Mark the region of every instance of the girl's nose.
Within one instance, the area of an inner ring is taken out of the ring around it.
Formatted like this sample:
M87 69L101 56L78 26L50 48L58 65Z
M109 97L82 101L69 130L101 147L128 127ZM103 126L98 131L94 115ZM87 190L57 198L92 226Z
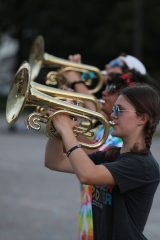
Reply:
M112 119L117 119L118 117L118 115L117 117L113 111L112 111L110 115L111 119L114 120Z

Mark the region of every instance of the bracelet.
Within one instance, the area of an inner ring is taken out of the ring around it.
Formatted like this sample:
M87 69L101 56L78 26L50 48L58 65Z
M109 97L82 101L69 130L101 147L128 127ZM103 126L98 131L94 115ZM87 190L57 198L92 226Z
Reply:
M78 144L74 146L66 152L67 157L69 157L69 156L75 149L80 148L81 148L81 144Z
M80 81L75 81L70 84L70 86L73 90L74 89L76 84L82 84L83 83L84 85L84 81L82 80L78 80Z

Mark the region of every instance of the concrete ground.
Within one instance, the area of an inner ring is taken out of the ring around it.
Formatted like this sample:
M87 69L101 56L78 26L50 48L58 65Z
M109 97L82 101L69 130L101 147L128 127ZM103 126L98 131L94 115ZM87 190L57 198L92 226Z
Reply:
M30 130L26 130L23 116L17 121L17 131L9 131L7 123L5 121L5 116L1 114L0 117L0 151L1 155L0 166L0 240L77 240L77 221L79 205L80 193L79 183L74 175L52 172L44 167L44 151L47 138L44 134ZM160 188L159 186L155 196L152 209L145 229L146 236L151 240L160 240ZM153 142L152 149L153 153L159 162L160 163L159 153L160 147L160 138L155 135Z

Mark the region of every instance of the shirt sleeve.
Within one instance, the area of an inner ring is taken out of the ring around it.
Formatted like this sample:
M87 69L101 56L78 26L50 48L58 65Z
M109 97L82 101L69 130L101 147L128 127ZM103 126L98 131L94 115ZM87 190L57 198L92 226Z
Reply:
M104 165L110 172L114 178L119 188L121 193L131 190L132 190L143 185L150 180L146 177L147 175L146 168L143 162L143 157L139 158L139 157L135 155L129 156L130 155L126 156L121 156L119 160L114 162L109 163L105 163Z
M105 152L103 151L98 151L89 155L90 159L97 165L101 164L105 162Z

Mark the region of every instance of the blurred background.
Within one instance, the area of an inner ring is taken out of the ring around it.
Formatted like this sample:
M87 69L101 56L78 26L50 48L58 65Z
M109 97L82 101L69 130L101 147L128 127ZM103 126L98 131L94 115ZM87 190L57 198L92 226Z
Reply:
M69 54L76 53L82 54L83 59L83 63L96 66L102 69L106 63L117 56L121 53L125 53L133 55L137 57L143 62L147 69L149 74L158 81L160 77L159 59L160 51L160 22L159 18L160 12L160 5L159 0L117 0L113 1L95 0L87 0L83 1L71 0L66 1L62 0L56 0L52 1L48 0L43 1L41 0L28 1L20 0L0 0L0 87L0 95L6 94L8 90L6 85L11 81L13 73L16 71L22 61L28 60L29 54L33 41L37 35L42 35L45 40L45 50L49 53L62 58L67 58Z
M149 73L159 84L160 78L159 58L160 54L160 4L159 0L118 0L111 1L101 0L87 0L83 1L71 0L44 0L6 0L4 1L0 0L0 122L0 145L2 161L1 160L0 185L1 189L0 204L0 240L26 240L31 239L53 240L64 239L75 240L77 235L77 215L79 203L79 183L67 176L48 172L43 166L44 145L46 141L46 136L31 132L27 132L23 122L25 115L18 122L20 131L13 134L11 131L5 131L8 127L5 120L5 108L7 95L15 73L20 65L24 60L28 60L32 44L34 40L38 35L42 35L45 40L45 51L58 57L66 59L69 54L79 53L82 54L82 62L103 69L104 65L121 53L125 53L133 55L137 57L143 62ZM159 200L160 193L158 192L154 207L154 211L146 230L150 239L159 240L158 222L160 221L159 210L160 205ZM154 152L158 157L159 134L156 134Z

